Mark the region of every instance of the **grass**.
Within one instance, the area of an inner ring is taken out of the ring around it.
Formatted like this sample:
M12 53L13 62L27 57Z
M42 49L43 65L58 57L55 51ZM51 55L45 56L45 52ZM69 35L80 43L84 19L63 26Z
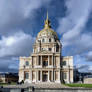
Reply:
M7 83L0 83L0 86L9 85L16 85L16 83L14 82L10 83L11 84Z
M88 88L92 88L92 84L64 84L65 86L74 87L81 87Z

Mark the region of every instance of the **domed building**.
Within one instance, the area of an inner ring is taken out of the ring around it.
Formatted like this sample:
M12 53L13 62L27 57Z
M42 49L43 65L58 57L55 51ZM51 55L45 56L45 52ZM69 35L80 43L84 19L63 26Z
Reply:
M61 44L56 32L51 28L51 26L50 22L48 18L48 14L47 13L47 18L46 18L44 27L38 34L35 42L33 46L33 53L28 57L20 57L19 72L19 82L24 81L24 82L33 83L51 82L58 83L72 83L73 81L73 58L74 57L70 56L63 57L61 52L62 50L62 44Z

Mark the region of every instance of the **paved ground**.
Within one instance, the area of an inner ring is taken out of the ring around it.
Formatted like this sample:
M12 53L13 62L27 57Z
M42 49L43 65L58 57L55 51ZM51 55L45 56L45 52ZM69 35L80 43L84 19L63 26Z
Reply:
M19 85L8 85L3 87L6 88L25 88L34 86L36 88L70 88L62 84L58 83L34 83L30 84L26 83L25 84Z

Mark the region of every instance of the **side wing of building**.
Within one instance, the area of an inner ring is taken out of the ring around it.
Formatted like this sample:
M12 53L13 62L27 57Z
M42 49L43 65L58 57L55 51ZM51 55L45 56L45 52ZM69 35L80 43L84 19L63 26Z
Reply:
M64 56L66 57L62 57L61 60L62 72L61 77L63 82L68 83L73 83L73 56Z
M32 61L31 57L20 57L19 68L19 82L24 81L25 81L26 78L26 82L27 81L31 80L31 75L29 79L29 73L31 70L32 63L30 62Z

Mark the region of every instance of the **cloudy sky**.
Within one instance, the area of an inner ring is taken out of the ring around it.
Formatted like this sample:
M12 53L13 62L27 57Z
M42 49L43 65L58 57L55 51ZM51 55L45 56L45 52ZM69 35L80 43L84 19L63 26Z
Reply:
M49 18L51 22L52 28L56 31L63 46L63 48L62 55L65 56L74 56L74 66L76 66L80 71L84 72L88 72L92 71L92 0L38 0L0 0L0 72L18 72L19 56L29 56L32 51L32 46L34 42L38 32L43 28L45 17L46 19L46 13L48 9L49 17Z

